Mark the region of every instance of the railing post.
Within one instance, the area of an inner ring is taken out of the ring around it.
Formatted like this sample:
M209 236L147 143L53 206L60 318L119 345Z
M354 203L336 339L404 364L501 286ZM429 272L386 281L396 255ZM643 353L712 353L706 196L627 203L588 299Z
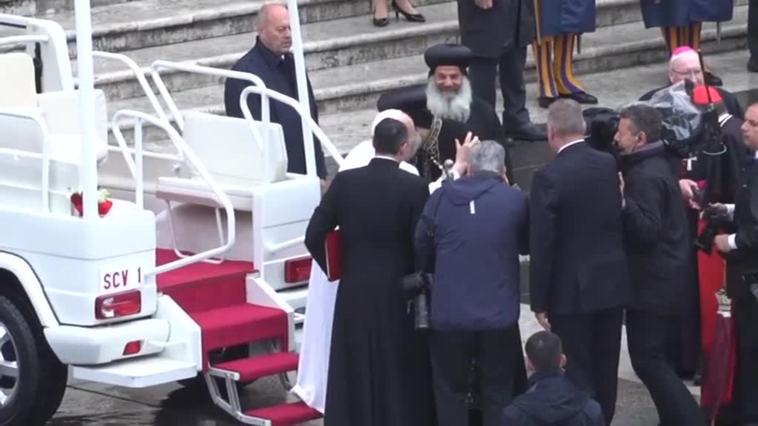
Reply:
M135 145L135 169L136 175L135 190L135 202L140 209L144 208L144 188L143 165L143 122L142 118L137 118L134 129Z

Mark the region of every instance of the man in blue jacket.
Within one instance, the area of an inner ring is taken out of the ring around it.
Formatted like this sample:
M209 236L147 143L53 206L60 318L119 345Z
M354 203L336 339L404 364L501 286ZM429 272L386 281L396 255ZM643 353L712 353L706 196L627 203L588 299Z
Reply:
M416 244L418 255L434 259L435 278L431 290L431 325L430 344L438 421L439 425L468 426L469 392L480 394L484 426L499 426L502 410L511 400L518 374L524 375L518 328L519 308L519 253L527 253L528 235L528 203L525 195L506 184L503 147L495 141L483 141L472 145L466 168L466 175L455 181L447 181L429 198L416 230ZM470 389L472 382L479 384L479 389ZM471 374L473 365L478 375L476 379ZM521 363L521 370L517 369L517 363Z
M534 372L530 378L528 391L514 400L512 404L503 411L501 426L544 426L549 425L572 426L601 426L605 424L600 406L584 392L579 390L563 373L567 358L562 352L562 344L558 335L545 331L540 331L531 336L527 341L525 347L529 368Z

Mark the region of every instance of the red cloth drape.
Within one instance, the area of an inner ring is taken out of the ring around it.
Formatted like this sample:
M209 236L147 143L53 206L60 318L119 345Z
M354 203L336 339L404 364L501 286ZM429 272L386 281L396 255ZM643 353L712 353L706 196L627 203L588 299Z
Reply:
M698 250L698 260L701 312L701 334L702 348L705 359L703 383L701 394L701 406L707 407L710 420L714 419L720 407L728 404L732 399L736 361L736 335L734 327L734 321L731 316L718 313L718 302L715 293L724 286L725 274L725 260L714 248L711 255ZM702 231L705 222L701 221L698 225L698 234Z

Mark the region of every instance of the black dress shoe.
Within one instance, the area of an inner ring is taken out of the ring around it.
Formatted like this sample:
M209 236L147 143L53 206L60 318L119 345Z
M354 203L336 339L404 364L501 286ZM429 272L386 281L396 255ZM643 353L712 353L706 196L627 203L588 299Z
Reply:
M588 93L584 92L579 92L577 93L573 93L566 95L560 95L564 98L568 98L572 99L581 104L598 104L598 99L594 96Z
M707 71L705 72L704 73L704 77L705 83L709 86L722 86L723 82L721 78L708 71Z
M518 127L509 129L506 130L506 136L511 138L515 140L530 141L537 141L546 140L547 136L545 131L539 128L532 123L527 123Z
M549 107L552 103L556 101L558 98L552 97L548 97L540 96L538 99L538 104L541 108L545 109Z
M747 70L751 72L758 72L758 58L755 58L751 57L747 64Z

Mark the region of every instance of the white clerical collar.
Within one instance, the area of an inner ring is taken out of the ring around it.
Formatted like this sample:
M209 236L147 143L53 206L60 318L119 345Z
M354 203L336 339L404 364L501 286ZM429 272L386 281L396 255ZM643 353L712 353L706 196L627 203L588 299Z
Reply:
M392 156L384 155L377 154L373 157L376 158L390 160L394 161L394 162L398 163L398 160Z
M754 159L758 159L758 152L757 150L754 154Z
M728 120L732 118L732 115L727 112L726 112L722 114L720 114L718 119L720 126L724 127L723 126Z
M566 144L559 148L557 153L559 153L563 151L565 149L571 146L585 141L584 137L570 142Z

